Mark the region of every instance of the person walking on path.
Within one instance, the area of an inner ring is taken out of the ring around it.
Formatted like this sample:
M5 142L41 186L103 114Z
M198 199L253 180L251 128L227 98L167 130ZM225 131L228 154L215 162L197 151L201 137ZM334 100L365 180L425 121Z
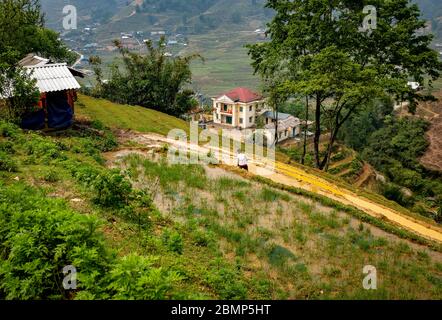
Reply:
M247 171L248 171L248 160L246 155L239 149L238 148L237 155L237 161L238 167Z

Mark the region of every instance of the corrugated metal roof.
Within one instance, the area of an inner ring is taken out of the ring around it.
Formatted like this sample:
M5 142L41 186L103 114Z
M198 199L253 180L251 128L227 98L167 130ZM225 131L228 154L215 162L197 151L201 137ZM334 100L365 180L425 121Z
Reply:
M58 91L62 91L72 89L78 89L82 88L70 71L65 63L61 63L59 64L47 64L43 66L33 67L31 66L26 68L32 78L37 80L36 85L40 92L45 92L45 93Z
M298 127L301 123L300 119L294 117L290 115L290 116L285 119L281 120L278 120L278 132L284 131L284 130L292 128ZM275 122L265 125L265 129L275 129Z
M278 118L278 120L284 120L289 118L292 117L290 114L279 112L278 111L277 115L275 111L267 111L262 114L265 118L269 118L275 120Z
M32 53L29 54L21 60L20 60L18 64L21 66L34 66L34 67L46 65L46 64L50 63L50 60L45 58L40 57Z

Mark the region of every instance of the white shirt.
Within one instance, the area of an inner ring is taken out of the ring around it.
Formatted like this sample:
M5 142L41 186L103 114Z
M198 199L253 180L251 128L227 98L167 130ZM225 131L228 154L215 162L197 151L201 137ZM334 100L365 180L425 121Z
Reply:
M248 160L246 155L242 153L241 153L237 155L238 163L239 166L243 166L247 165L247 162Z

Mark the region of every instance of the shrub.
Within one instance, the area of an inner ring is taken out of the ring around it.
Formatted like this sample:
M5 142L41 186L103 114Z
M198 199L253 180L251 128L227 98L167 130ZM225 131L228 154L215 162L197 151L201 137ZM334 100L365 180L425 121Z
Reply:
M183 240L181 236L178 232L169 230L170 229L166 229L163 233L162 235L162 239L163 243L170 251L180 254L182 254L183 250Z
M115 264L105 280L109 283L106 288L107 294L112 299L123 299L132 300L136 299L145 300L161 300L173 298L173 288L175 284L179 282L182 278L177 272L173 270L169 271L162 268L155 268L153 265L157 259L154 257L143 257L135 254L131 254L120 259Z
M88 179L91 188L94 194L93 199L96 203L105 207L121 207L127 204L132 192L132 187L130 182L116 170L112 170L103 172L95 176L93 180L89 179L93 176L89 176Z
M15 152L14 144L10 141L9 141L5 140L7 141L0 141L0 152L4 152L10 154L14 154Z
M37 161L41 163L44 162L48 162L55 159L66 159L66 157L61 150L57 144L53 142L48 138L44 138L36 134L30 134L26 137L27 139L24 145L26 153L30 156L34 156Z
M213 263L217 263L215 267L207 271L207 280L208 284L212 287L219 296L220 299L231 300L236 299L240 300L246 298L247 290L237 271L231 267L226 265L225 263L221 263L219 259L218 259Z
M214 241L213 238L213 234L200 230L196 230L192 232L193 238L193 240L194 244L198 246L205 247L209 245Z
M11 123L4 121L0 120L0 136L3 137L9 137L14 138L18 136L21 132L20 128L17 126Z
M380 186L380 191L382 195L388 199L396 202L403 206L407 206L411 204L412 203L412 199L411 198L406 196L402 191L401 187L396 185L392 183L385 183Z
M18 168L18 165L16 161L9 155L4 152L0 151L0 171L15 172L17 172Z
M104 273L111 256L105 249L102 236L97 230L99 222L96 218L79 214L67 208L64 202L52 199L48 199L36 189L17 184L6 188L0 186L0 250L2 254L0 261L0 297L8 299L37 299L60 298L67 297L62 285L63 278L62 269L68 265L73 265L78 270L78 289L83 289L95 285L99 276Z
M60 179L59 173L55 170L53 169L48 169L43 173L42 178L47 182L51 182L51 183L59 181Z
M269 248L268 257L269 261L272 265L279 266L283 265L284 264L289 260L295 260L296 256L289 250L285 248L278 245L273 245Z

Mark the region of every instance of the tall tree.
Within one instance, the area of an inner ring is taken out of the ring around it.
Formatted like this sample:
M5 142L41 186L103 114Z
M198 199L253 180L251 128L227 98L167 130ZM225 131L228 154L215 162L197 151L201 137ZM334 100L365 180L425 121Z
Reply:
M138 105L158 110L173 115L178 116L185 113L195 106L196 101L193 97L193 92L185 87L191 82L191 77L190 62L194 59L200 57L199 55L192 55L184 57L169 57L166 51L166 39L163 37L156 46L151 42L146 43L148 52L146 55L130 52L117 41L114 43L119 49L122 57L124 68L114 65L111 72L111 77L109 81L105 83L101 80L102 74L100 70L95 67L100 94L104 97L113 101L133 105Z
M252 58L255 71L266 77L270 77L279 70L288 70L286 80L282 87L292 94L301 94L311 96L315 102L315 130L314 145L316 166L321 169L328 169L332 149L340 129L353 113L372 99L385 94L402 97L413 102L433 98L429 96L423 96L408 87L407 83L410 79L422 83L426 74L433 80L439 77L442 67L436 52L429 48L433 36L417 32L425 26L425 21L420 19L420 12L417 6L410 4L408 0L268 0L267 7L277 11L275 16L268 26L268 33L272 41L249 46L249 53ZM320 142L324 127L328 132L328 142L323 158L320 152ZM369 18L371 24L363 30L360 25ZM375 6L370 8L372 17L367 17L368 11L364 10L369 5Z
M67 48L59 39L59 35L55 32L44 27L44 16L41 11L39 0L0 0L0 53L8 52L7 57L10 61L5 61L5 55L2 60L12 65L27 54L32 52L48 58L69 63L75 60L76 55ZM14 52L14 55L9 54Z

